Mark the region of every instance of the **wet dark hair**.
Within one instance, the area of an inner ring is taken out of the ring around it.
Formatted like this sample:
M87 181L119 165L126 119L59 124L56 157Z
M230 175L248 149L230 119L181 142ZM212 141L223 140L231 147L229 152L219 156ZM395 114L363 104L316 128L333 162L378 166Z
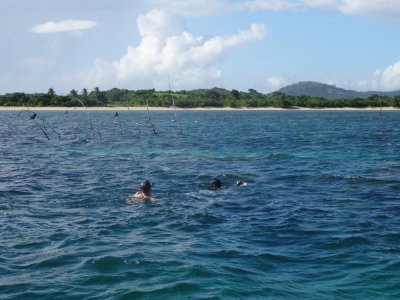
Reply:
M151 183L147 180L143 180L145 181L142 181L140 185L140 189L145 193L150 193L151 191Z
M211 188L213 189L217 189L221 188L221 181L219 179L215 179L215 177L211 183Z

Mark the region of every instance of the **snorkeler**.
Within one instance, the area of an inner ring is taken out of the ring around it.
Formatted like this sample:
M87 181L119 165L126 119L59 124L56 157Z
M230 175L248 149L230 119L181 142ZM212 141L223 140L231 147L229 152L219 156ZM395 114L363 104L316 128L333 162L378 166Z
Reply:
M217 179L214 178L211 183L210 189L220 189L222 184L221 185L221 180Z
M136 198L140 198L146 200L150 200L151 192L151 183L147 180L143 180L145 181L142 181L139 188L140 188L140 191L137 192L132 196Z
M236 183L237 188L238 187L243 186L247 186L247 183L240 180L239 179Z

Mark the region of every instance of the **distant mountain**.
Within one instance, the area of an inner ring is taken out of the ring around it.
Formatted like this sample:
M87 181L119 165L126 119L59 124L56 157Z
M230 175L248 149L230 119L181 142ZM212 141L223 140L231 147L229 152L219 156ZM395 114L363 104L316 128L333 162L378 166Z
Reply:
M331 85L316 82L308 81L304 81L293 84L286 86L277 91L287 95L294 96L307 96L322 97L328 99L346 99L363 98L367 98L372 95L376 95L392 97L400 94L400 90L389 92L371 91L365 92L361 92L353 90L348 90Z

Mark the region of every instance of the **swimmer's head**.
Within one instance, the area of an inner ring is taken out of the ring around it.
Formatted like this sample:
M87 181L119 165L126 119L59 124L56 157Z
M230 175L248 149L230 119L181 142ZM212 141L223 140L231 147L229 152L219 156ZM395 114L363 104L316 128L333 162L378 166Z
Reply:
M247 186L248 184L247 183L240 180L239 179L236 183L237 188L238 187L243 186Z
M221 181L219 179L215 179L215 177L211 183L211 188L213 189L217 189L221 188Z
M145 180L141 182L140 187L141 191L143 191L145 193L150 193L151 191L151 183L147 180Z

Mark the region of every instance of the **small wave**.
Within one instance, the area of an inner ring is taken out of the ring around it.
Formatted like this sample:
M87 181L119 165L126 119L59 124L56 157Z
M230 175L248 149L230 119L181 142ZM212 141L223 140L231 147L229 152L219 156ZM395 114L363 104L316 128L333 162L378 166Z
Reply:
M138 205L138 204L142 205L154 203L156 200L156 198L152 196L152 198L151 199L135 198L132 193L131 195L128 196L128 198L126 198L125 203L127 205Z
M199 290L200 286L198 284L191 282L187 282L183 281L185 282L177 282L167 287L165 287L159 290L159 291L165 293L163 292L175 293L175 292L179 294L182 292L193 292Z
M259 254L257 257L261 259L271 263L282 262L287 263L296 261L295 260L295 259L291 257L280 254L272 253L261 253L263 254Z
M161 299L165 298L167 294L169 296L166 298L177 299L182 299L184 294L192 295L200 291L200 285L196 283L186 281L183 281L170 284L153 284L152 287L146 287L138 288L134 291L123 292L118 295L117 299L121 300L138 299L153 299L151 298ZM201 298L206 299L203 295Z
M359 236L352 236L350 237L349 237L337 239L335 241L329 242L324 245L327 248L331 248L335 249L338 248L351 247L361 245L369 245L371 244L369 240L367 238Z
M400 243L400 232L389 232L385 234L385 237L389 240L394 242L395 243Z
M193 221L193 222L197 222L201 223L205 225L211 225L224 223L226 220L223 218L219 216L217 216L207 211L203 211L191 215L190 214L189 219Z
M201 265L192 265L188 271L187 269L187 276L196 278L201 277L205 278L206 277L210 277L217 276L218 274L215 268L213 268L205 266L203 264Z
M318 180L318 179L323 180L332 180L343 179L344 177L344 176L332 173L333 174L329 173L321 173L323 174L319 174L315 175L315 179Z
M237 275L249 277L251 276L255 276L258 274L254 271L248 269L250 268L234 266L230 265L222 265L222 269L224 270L224 273L228 272L228 273ZM265 265L264 267L264 271L265 269Z
M351 175L329 174L320 174L316 176L315 177L316 180L331 181L345 181L351 183L367 183L388 184L399 184L399 180L387 179L369 177L365 177L360 175Z
M268 157L273 158L287 158L294 157L294 156L288 153L282 152L273 152L269 154Z
M33 270L37 269L48 270L63 267L75 263L79 263L77 256L73 254L55 255L57 256L47 257L49 256L43 257L42 256L35 258L36 254L29 254L30 260L26 262L22 262L14 266L15 269L25 270L28 269Z
M23 196L30 195L34 194L34 193L28 190L24 190L20 189L22 190L12 190L0 191L0 197L9 198L13 197L14 196Z
M86 265L90 268L103 273L112 273L118 271L122 266L126 266L128 263L128 261L120 257L108 256L102 256L100 257L92 258L87 261L86 260Z
M11 210L13 209L13 205L11 204L6 203L4 204L0 204L0 210Z
M120 283L126 276L126 274L122 273L121 274L115 275L116 274L102 275L104 274L92 276L86 279L83 283L85 286L88 285L105 285L115 283ZM133 272L128 272L130 273L129 276L131 277L135 277L140 275Z
M200 253L197 253L197 256L198 255L209 258L216 259L224 259L237 258L241 256L243 254L242 253L235 250L231 250L225 249L224 250L220 250L208 251L206 250Z

